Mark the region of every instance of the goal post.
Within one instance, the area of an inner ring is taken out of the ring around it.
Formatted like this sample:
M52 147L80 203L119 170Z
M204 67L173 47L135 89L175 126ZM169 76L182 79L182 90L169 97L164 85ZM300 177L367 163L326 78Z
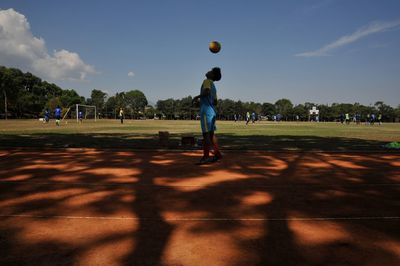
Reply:
M64 121L66 117L69 113L71 109L71 107L69 107L62 118L61 121Z
M87 105L81 104L76 104L76 120L79 124L80 118L80 117L83 119L94 119L95 123L97 120L97 113L96 106Z

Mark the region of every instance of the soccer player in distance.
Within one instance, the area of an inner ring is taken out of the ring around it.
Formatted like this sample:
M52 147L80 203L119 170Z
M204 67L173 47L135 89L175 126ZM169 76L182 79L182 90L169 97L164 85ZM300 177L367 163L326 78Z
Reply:
M194 97L192 101L192 105L200 100L200 118L201 126L203 137L203 156L198 164L203 164L208 163L215 162L222 158L222 156L218 146L217 139L215 135L216 125L216 114L215 107L217 104L217 97L216 88L214 84L215 81L219 81L221 78L221 69L215 66L212 70L206 73L206 79L203 81L200 92L200 95ZM210 150L212 147L214 151L214 156L212 157L209 156Z
M56 125L59 126L60 126L60 122L62 113L62 110L60 106L58 104L57 107L56 107L54 112L56 121Z
M84 112L80 111L78 113L79 122L82 123L83 119L83 113Z

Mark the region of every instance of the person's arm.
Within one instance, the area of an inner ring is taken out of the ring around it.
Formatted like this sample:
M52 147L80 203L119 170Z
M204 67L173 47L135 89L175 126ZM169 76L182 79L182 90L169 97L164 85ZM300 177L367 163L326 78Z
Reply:
M201 94L196 96L192 99L192 104L196 102L201 97L208 96L210 93L210 88L204 88L201 90Z

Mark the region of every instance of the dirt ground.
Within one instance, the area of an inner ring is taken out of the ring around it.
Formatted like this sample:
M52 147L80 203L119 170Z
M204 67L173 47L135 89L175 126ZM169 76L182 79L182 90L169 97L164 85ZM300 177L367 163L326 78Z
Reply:
M200 166L194 165L201 156L200 151L140 151L101 149L14 149L0 150L0 265L400 265L400 154L328 152L298 152L228 151L221 162Z

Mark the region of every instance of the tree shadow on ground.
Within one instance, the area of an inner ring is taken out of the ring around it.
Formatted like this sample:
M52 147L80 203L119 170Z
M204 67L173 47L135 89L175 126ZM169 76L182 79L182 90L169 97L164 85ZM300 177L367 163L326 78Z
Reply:
M162 146L157 135L132 133L122 134L105 134L101 133L91 134L53 134L5 135L0 135L0 147L37 147L60 148L70 147L71 148L103 148L148 149L186 149L190 150L202 148L196 145L191 147L181 145L181 140L182 134L171 134L169 142ZM282 151L383 151L387 151L382 146L387 142L354 138L336 137L302 136L284 135L271 136L257 135L239 136L232 134L218 134L219 141L225 150L259 150ZM202 136L196 135L197 140Z
M0 251L0 265L32 264L39 265L111 264L128 265L189 265L194 264L231 265L395 265L400 263L399 199L400 185L400 158L398 154L379 154L310 152L309 146L298 152L227 151L223 160L215 165L194 166L201 153L194 152L156 151L138 151L111 149L45 149L41 150L21 149L2 150L0 160ZM367 145L380 146L368 141ZM324 140L313 138L316 143Z
M237 136L233 134L217 134L222 145L227 149L234 149L232 150L240 149L244 150L248 149L255 150L290 151L313 151L311 150L320 151L368 151L383 150L382 145L387 144L382 141L369 140L353 138L335 137L303 136L284 135L270 136L259 135Z

